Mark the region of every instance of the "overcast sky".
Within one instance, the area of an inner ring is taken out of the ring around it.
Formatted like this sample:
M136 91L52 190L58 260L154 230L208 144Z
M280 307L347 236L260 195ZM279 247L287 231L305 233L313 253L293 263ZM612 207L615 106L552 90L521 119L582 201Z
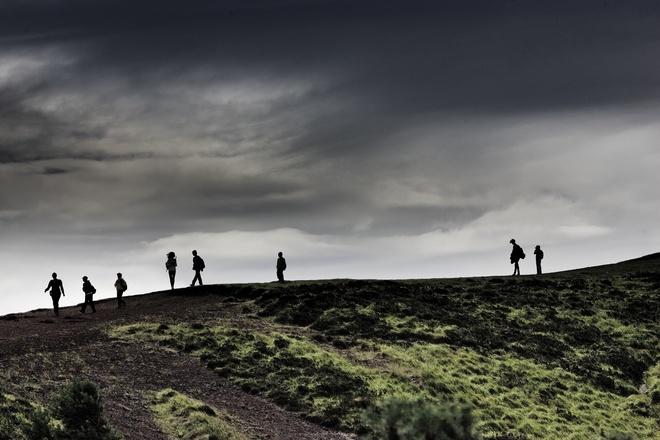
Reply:
M173 250L179 257L178 287L191 282L191 249L206 259L205 283L273 281L277 251L285 252L289 279L368 278L431 278L511 274L509 239L516 238L529 256L521 265L523 274L535 273L532 250L539 243L545 252L544 268L548 272L620 261L660 251L658 188L660 179L660 3L654 0L496 0L362 1L317 0L155 1L115 0L4 0L0 5L0 265L0 314L52 306L44 290L53 271L59 272L68 293L62 306L82 302L81 277L88 274L102 298L113 296L115 273L123 271L131 295L169 288L164 255Z

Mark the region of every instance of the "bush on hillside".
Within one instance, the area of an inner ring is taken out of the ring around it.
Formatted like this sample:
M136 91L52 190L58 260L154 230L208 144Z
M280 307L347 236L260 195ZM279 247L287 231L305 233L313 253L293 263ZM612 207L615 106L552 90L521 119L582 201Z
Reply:
M29 414L28 421L23 428L23 432L28 440L54 440L53 434L51 431L51 418L48 412L41 409L38 409Z
M31 440L118 440L122 438L109 424L103 413L103 407L99 387L91 381L75 379L69 384L62 388L54 400L49 412L38 410L32 413L24 430L26 437ZM53 423L53 419L59 421L59 423Z
M381 407L368 410L364 416L364 422L372 432L362 439L367 440L414 440L418 439L433 440L480 440L481 436L474 430L475 420L469 408L450 403L438 404L430 402L422 398L393 397L384 401Z

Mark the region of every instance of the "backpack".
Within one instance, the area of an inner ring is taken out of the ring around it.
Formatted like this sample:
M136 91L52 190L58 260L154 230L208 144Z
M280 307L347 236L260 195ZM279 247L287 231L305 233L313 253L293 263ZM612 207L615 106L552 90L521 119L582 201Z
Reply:
M167 262L165 263L167 271L175 271L177 266L177 263L175 258L170 259L168 258Z
M206 269L205 268L205 264L204 260L200 257L199 258L198 263L200 270Z

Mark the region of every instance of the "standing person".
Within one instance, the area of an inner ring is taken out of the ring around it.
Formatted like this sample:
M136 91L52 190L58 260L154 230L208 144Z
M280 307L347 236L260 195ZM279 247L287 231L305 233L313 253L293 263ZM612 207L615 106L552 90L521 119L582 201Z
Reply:
M284 257L282 252L278 252L278 258L276 264L276 271L277 277L279 282L283 283L284 281L284 276L283 274L287 267L286 265L286 261Z
M50 280L48 285L44 292L50 291L50 295L52 299L54 310L55 316L59 316L59 301L61 296L65 296L63 282L57 278L57 273L53 272L52 275L52 280Z
M174 288L177 264L176 257L174 252L169 252L167 255L167 260L165 264L166 265L166 269L168 273L172 291Z
M114 284L115 288L116 288L117 296L118 308L123 308L126 304L123 298L123 294L127 289L127 283L123 277L121 273L117 273L117 279Z
M87 276L83 276L82 281L83 279L83 284L82 289L85 294L85 300L81 309L79 313L85 313L87 305L91 306L92 313L96 313L95 304L94 306L93 296L96 292L96 290L89 280Z
M203 285L201 274L205 267L204 261L198 254L196 250L192 250L193 260L193 265L192 269L196 272L192 282L191 286L194 286L196 281L199 281L199 286Z
M536 259L537 275L541 275L542 273L541 262L544 256L544 254L540 247L540 245L536 245L534 253L536 255Z
M513 246L512 251L510 257L511 264L514 264L514 271L513 276L520 275L519 260L525 258L524 252L520 246L516 244L515 239L511 239L510 242Z

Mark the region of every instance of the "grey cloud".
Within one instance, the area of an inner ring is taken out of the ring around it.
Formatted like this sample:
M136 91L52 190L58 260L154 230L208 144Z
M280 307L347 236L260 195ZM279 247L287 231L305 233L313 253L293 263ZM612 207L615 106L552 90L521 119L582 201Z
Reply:
M303 76L321 72L335 76L332 93L368 101L372 112L408 113L450 110L477 111L524 111L600 105L657 99L658 62L651 55L660 32L656 26L660 8L651 2L611 2L607 7L601 1L569 2L535 2L536 7L522 2L466 2L462 7L450 2L408 2L405 7L395 2L300 2L278 6L244 7L234 4L199 2L186 7L169 2L133 6L134 2L104 3L86 6L80 2L65 2L71 9L54 9L55 17L48 20L72 28L78 23L106 31L86 43L88 47L82 66L91 73L112 69L132 75L136 86L149 88L148 82L204 66L214 70L213 77L218 80L246 75ZM35 20L35 26L48 26L45 21Z
M491 148L483 137L459 138L458 130L434 133L435 141L417 145L401 133L417 125L421 116L430 124L451 114L457 120L475 114L483 117L587 109L600 106L634 105L658 98L658 62L650 55L658 36L657 20L660 10L653 2L594 2L540 1L535 3L503 1L445 2L356 2L350 1L246 2L104 2L65 1L56 3L16 2L0 5L0 31L8 46L25 51L51 46L71 55L71 62L30 81L30 85L0 107L17 136L0 135L0 163L22 163L44 160L80 160L110 164L119 177L146 190L131 212L137 216L166 218L170 204L185 207L161 223L224 217L256 225L275 221L307 228L339 230L369 219L372 230L392 231L399 225L415 230L455 224L478 215L485 206L405 204L397 207L377 185L413 174L426 181L428 190L461 196L475 192L484 197L492 180L471 178L486 173L492 179L508 168L500 163L488 167L479 158ZM186 170L188 157L220 161L257 155L266 150L254 164L264 175L243 170L246 180L230 177L207 179L194 170ZM245 103L232 96L214 102L206 93L238 85L242 93L250 88L250 80L267 88L283 84L302 84L299 90L288 91ZM72 112L39 110L24 103L62 97L75 100ZM143 163L151 181L136 179L123 166L129 162ZM171 174L148 171L157 166L146 159L170 159ZM466 123L461 128L489 133L487 129Z
M49 167L45 167L42 174L49 175L67 174L71 171L70 170L61 168Z

